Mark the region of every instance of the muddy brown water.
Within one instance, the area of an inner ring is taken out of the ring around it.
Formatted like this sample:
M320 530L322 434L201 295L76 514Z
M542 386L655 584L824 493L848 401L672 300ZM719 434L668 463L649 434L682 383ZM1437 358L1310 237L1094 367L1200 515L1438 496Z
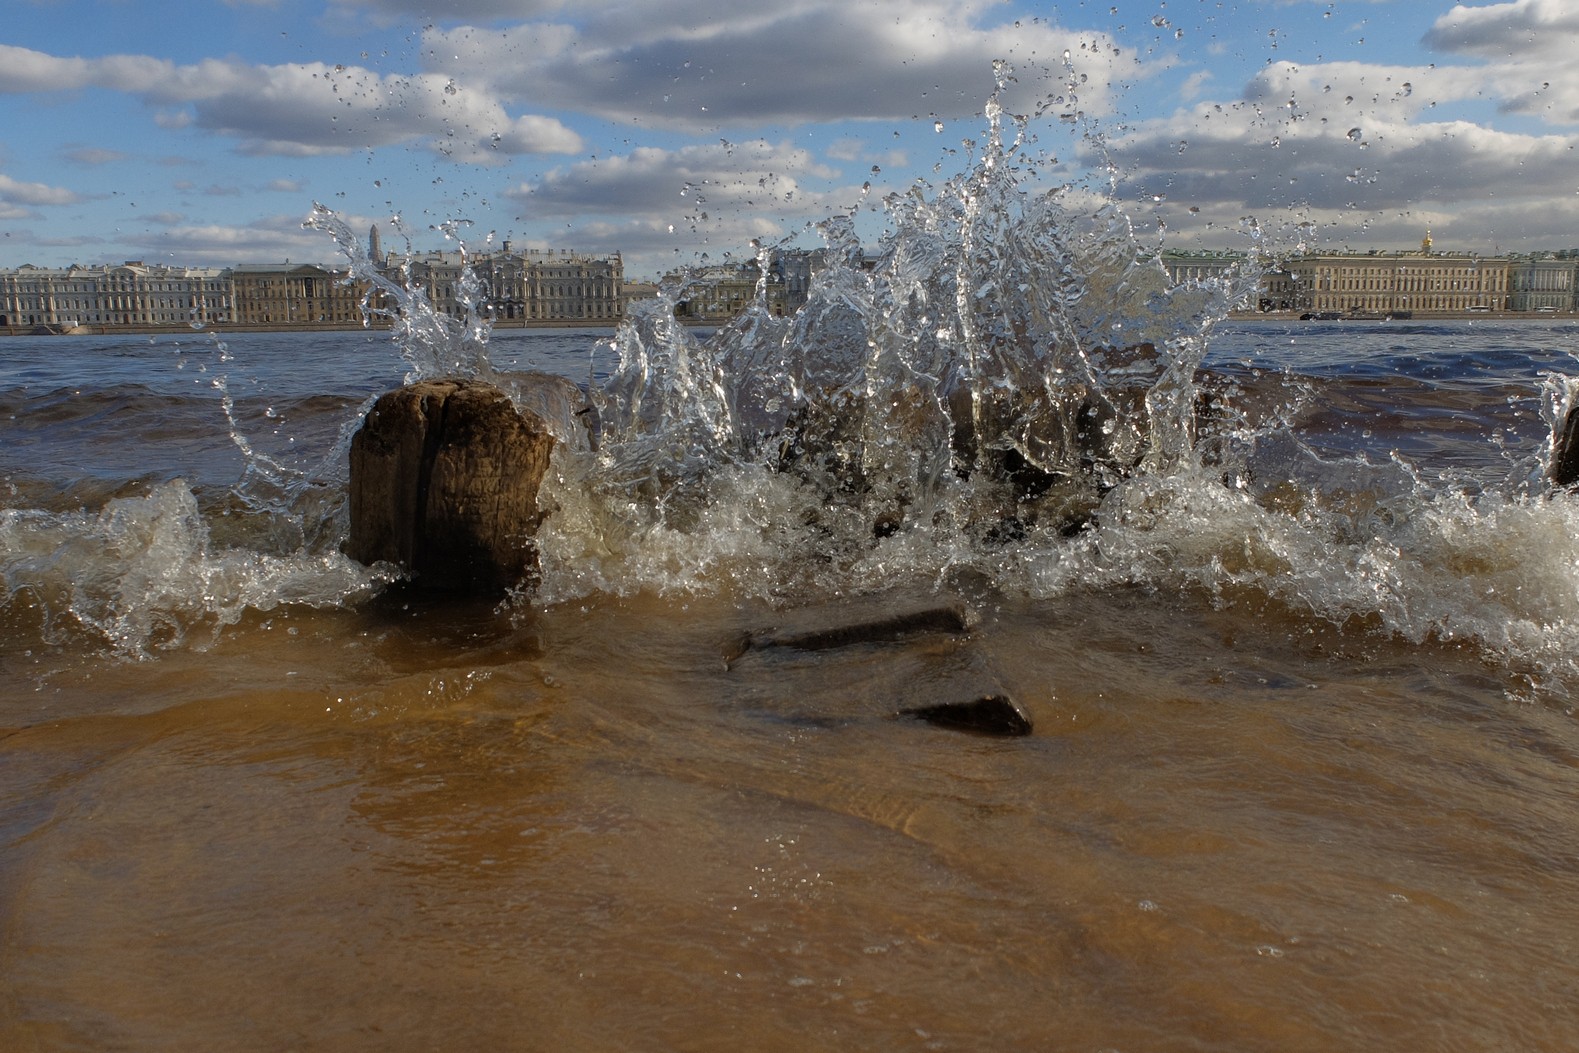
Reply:
M1407 647L1266 607L1225 607L1187 596L1108 588L1039 602L976 594L974 630L804 652L781 648L724 660L739 632L776 624L784 613L725 599L605 598L519 617L390 597L354 608L252 615L213 644L138 662L11 646L0 660L0 1048L19 1051L692 1050L1574 1050L1579 1026L1579 723L1558 705L1519 701L1509 673L1452 647ZM943 697L989 679L1013 695L1036 723L1026 738L979 737L893 716L904 703Z

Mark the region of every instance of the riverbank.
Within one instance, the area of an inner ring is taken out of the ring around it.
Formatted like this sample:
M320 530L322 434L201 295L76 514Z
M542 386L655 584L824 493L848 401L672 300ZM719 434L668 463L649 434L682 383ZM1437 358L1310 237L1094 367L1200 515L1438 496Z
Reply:
M1309 313L1292 311L1277 312L1239 311L1230 313L1229 320L1248 322L1296 322L1307 321L1340 322L1445 322L1494 320L1501 321L1537 321L1574 320L1579 314L1575 312L1523 311L1502 311L1412 312L1406 315L1362 314L1318 318L1306 317Z
M385 331L391 327L388 321L376 321L367 325L361 323L279 324L210 324L199 329L190 325L106 326L79 326L67 331L55 331L43 326L19 327L0 327L0 336L166 335L191 333L195 331L218 334L299 332L303 333L352 332L364 330ZM1232 312L1229 322L1288 322L1315 321L1365 323L1388 322L1450 322L1473 321L1528 322L1572 321L1579 317L1577 312L1509 312L1469 312L1415 313L1409 318L1374 316L1346 316L1318 319L1303 318L1297 312ZM500 320L493 323L493 330L616 329L620 321L603 319L565 319L561 320ZM716 327L726 323L720 319L680 319L682 324L695 327Z
M289 323L237 323L233 324L213 323L199 327L191 325L148 325L76 326L68 330L47 326L20 326L0 327L0 336L20 336L161 335L200 332L220 334L239 333L273 333L290 332L313 333L352 332L367 330L388 331L392 324L385 320L375 320L367 325L360 322L295 324ZM559 319L553 320L499 320L492 323L493 330L542 329L616 329L620 320L598 319Z

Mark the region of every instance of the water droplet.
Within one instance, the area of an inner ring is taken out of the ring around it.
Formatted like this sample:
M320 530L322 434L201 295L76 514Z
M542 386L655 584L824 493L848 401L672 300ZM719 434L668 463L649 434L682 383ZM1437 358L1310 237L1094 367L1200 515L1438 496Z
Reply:
M1358 127L1353 127L1346 133L1349 140L1355 142L1360 142L1363 137L1363 131Z

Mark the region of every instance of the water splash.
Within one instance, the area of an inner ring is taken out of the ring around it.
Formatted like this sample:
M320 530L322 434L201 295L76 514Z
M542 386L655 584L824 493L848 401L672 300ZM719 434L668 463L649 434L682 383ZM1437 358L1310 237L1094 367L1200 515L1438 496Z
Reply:
M414 257L409 236L405 238L406 252L395 271L400 280L392 279L384 260L372 260L364 243L340 214L317 202L303 226L329 233L350 264L345 283L366 285L361 304L365 326L379 318L390 322L393 340L410 368L406 382L445 376L484 377L491 375L486 346L492 326L483 313L486 290L469 263L469 251L458 235L464 224L457 220L440 226L444 236L457 243L460 260L454 300L463 312L459 318L440 311L432 294L414 275ZM391 225L396 233L405 234L397 218Z
M41 621L40 636L48 645L65 646L84 639L101 642L116 654L140 659L161 650L211 643L222 629L239 621L246 613L295 604L332 608L366 598L394 579L393 567L367 569L335 553L300 549L280 555L212 544L209 526L190 487L178 479L155 488L146 497L113 499L101 511L61 515L15 510L0 510L0 607L29 606Z
M619 361L606 380L588 379L598 442L586 442L578 420L554 423L562 437L545 484L541 590L519 603L550 605L598 594L694 594L790 603L908 584L1035 598L1113 587L1188 592L1295 624L1321 622L1416 643L1450 643L1548 679L1555 694L1579 669L1579 499L1545 482L1554 439L1537 451L1510 451L1504 481L1424 469L1386 447L1320 445L1305 426L1325 398L1319 383L1266 370L1229 379L1202 371L1217 325L1255 286L1265 259L1256 228L1242 266L1212 281L1171 283L1160 259L1161 234L1141 234L1105 186L1049 185L1052 168L1031 154L1027 119L1004 113L995 95L965 171L935 187L921 182L883 201L887 232L867 249L855 215L834 215L811 228L820 241L804 306L780 318L766 277L797 248L795 239L755 246L755 291L742 312L711 334L681 324L676 306L704 294L705 274L676 275L632 312L605 349ZM175 483L93 513L50 517L9 511L0 522L7 605L35 600L55 635L72 623L132 655L182 643L278 603L350 604L391 579L338 557L344 480L337 472L359 411L320 464L299 467L269 456L248 441L222 376L223 414L247 467L228 499L256 521L277 525L239 547L216 545L190 491ZM366 282L368 318L388 320L411 379L454 374L514 382L491 366L482 284L468 272L459 281L460 318L439 312L408 254L392 272L371 259L341 217L319 206L308 224L329 233L347 254L353 280ZM1579 381L1551 374L1540 396L1553 435L1575 403Z
M590 493L556 493L561 508L593 504L548 526L544 546L585 583L588 547L563 531L598 531L599 587L705 589L719 584L717 552L744 551L760 562L724 576L751 593L782 591L786 580L811 579L822 589L856 587L897 570L973 563L1005 539L1057 539L1086 525L1105 493L1132 476L1190 471L1196 464L1197 374L1210 331L1260 275L1258 256L1219 280L1174 286L1162 265L1159 245L1143 242L1110 196L1075 187L1041 185L1041 168L1027 154L1026 118L1005 116L996 94L986 108L987 130L968 169L933 192L922 183L885 200L889 230L870 252L862 246L853 215L831 217L815 228L822 241L806 302L788 319L772 314L765 278L787 246L758 246L756 295L738 316L704 340L679 323L675 310L701 278L677 278L635 311L613 342L620 364L608 383L593 391L603 430L596 462L573 474ZM651 553L678 550L686 557L653 560Z

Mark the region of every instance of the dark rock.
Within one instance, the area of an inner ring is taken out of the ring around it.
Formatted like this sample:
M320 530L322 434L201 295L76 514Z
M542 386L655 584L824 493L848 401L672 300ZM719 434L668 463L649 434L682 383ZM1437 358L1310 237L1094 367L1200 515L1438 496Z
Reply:
M350 532L344 551L363 564L386 560L404 567L419 588L476 593L495 593L537 579L538 558L535 534L543 516L537 498L555 440L538 414L520 411L503 391L477 380L447 379L420 382L379 397L354 439L350 451Z
M988 735L1009 737L1029 735L1033 731L1031 719L1021 706L1007 695L991 694L964 701L931 704L901 709L899 715L914 717L938 726Z

